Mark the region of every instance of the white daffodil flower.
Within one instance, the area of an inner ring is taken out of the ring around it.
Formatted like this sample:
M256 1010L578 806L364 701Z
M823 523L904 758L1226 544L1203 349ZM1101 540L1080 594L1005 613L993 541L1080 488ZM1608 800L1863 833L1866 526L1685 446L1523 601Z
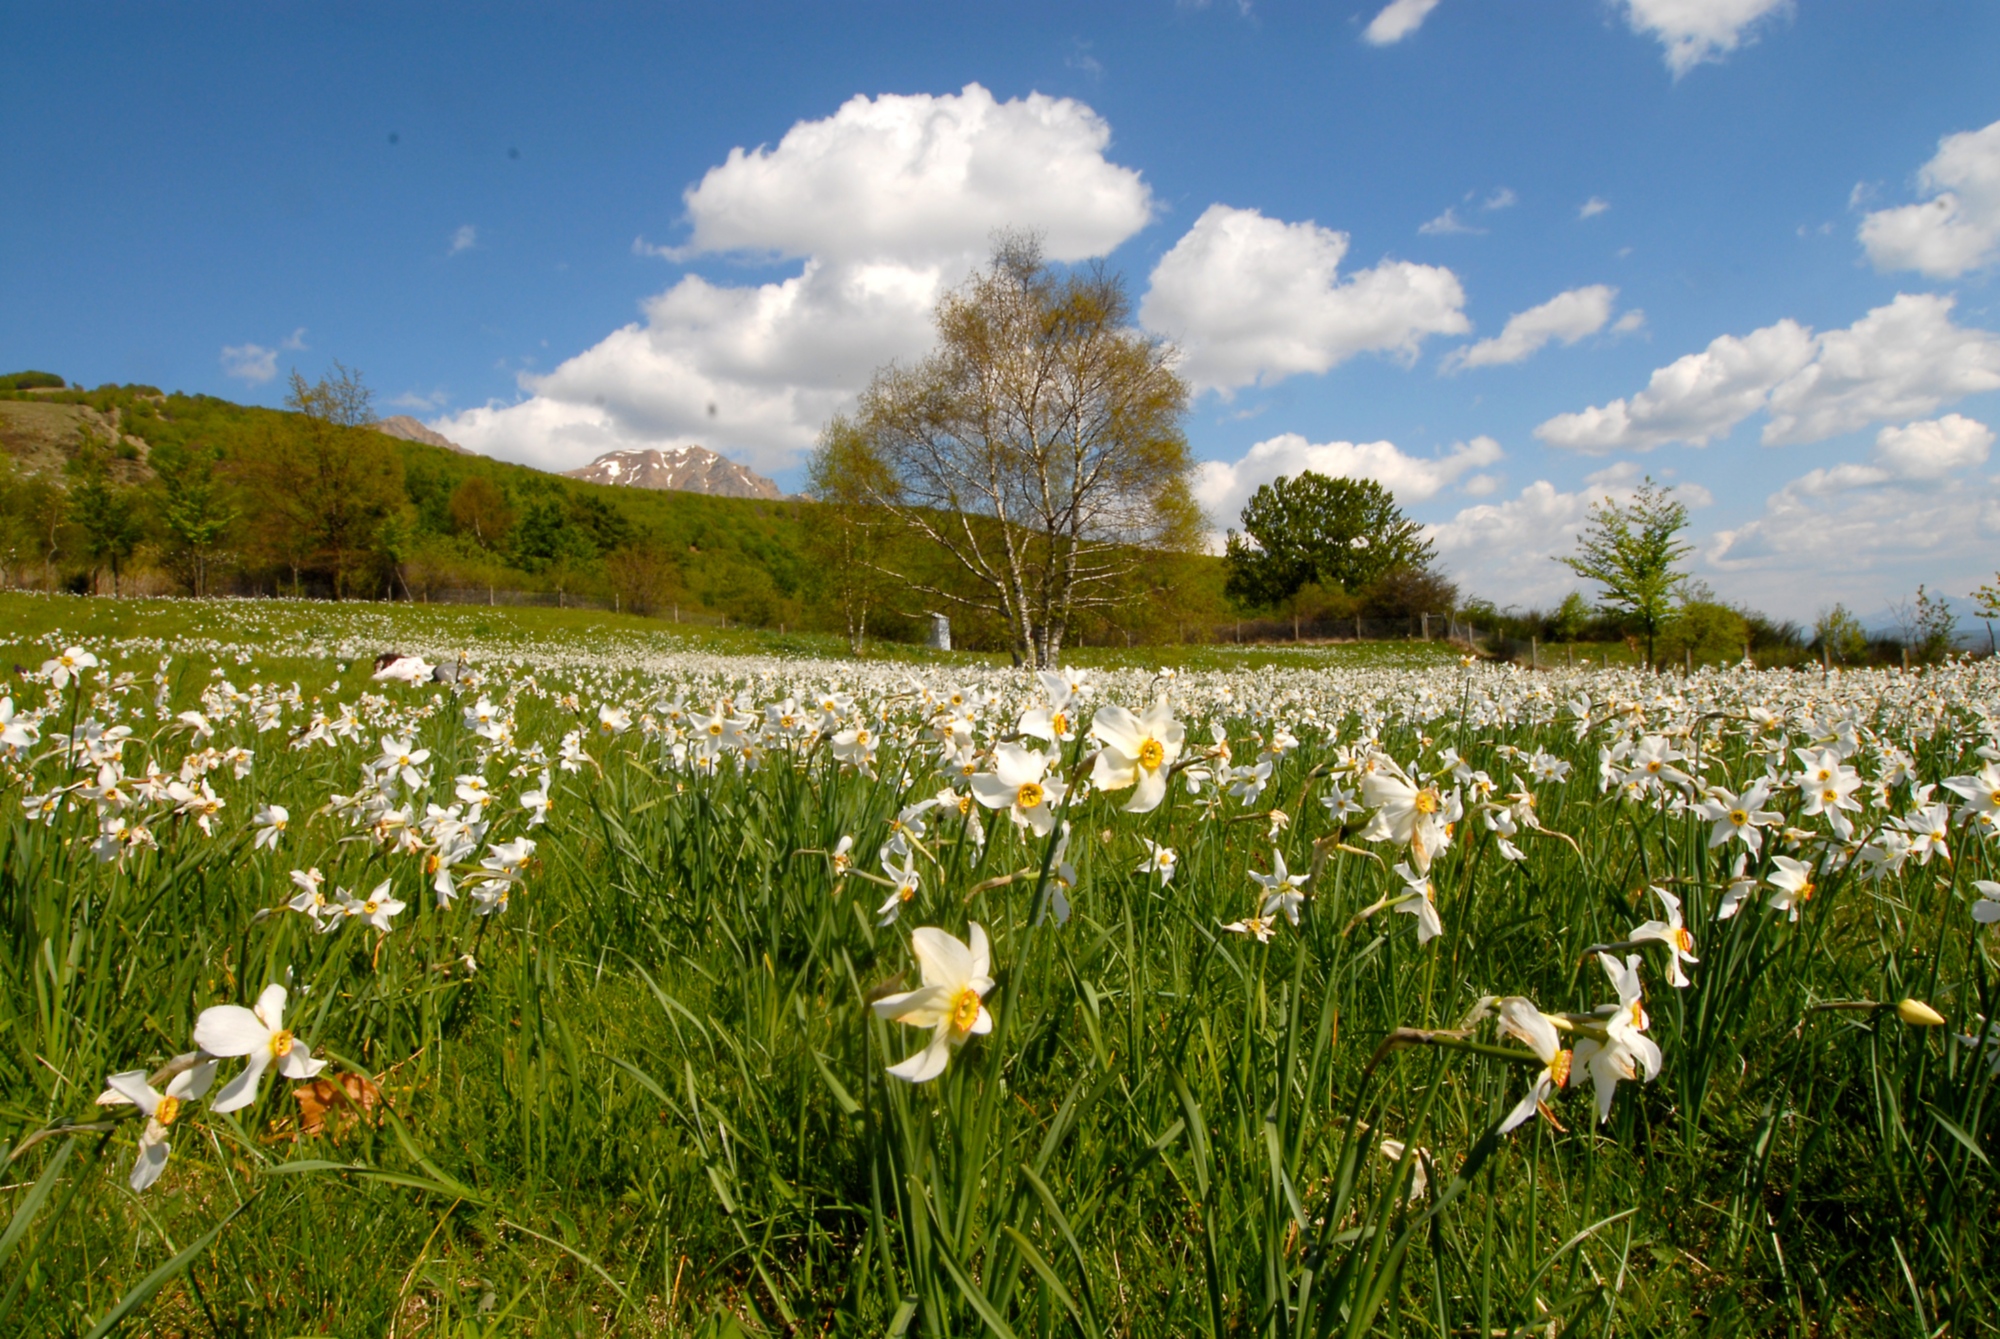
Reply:
M1413 870L1408 863L1398 863L1394 872L1406 883L1406 894L1395 908L1398 912L1414 915L1418 921L1418 943L1420 947L1443 933L1441 918L1436 908L1434 886L1427 874Z
M1606 1036L1601 1040L1587 1035L1577 1040L1568 1081L1572 1088L1587 1080L1593 1087L1600 1124L1608 1118L1616 1084L1621 1081L1653 1080L1664 1062L1659 1046L1643 1033L1648 1023L1643 1007L1638 955L1630 955L1622 966L1608 955L1599 953L1599 960L1621 1000L1605 1023Z
M1771 909L1787 912L1790 920L1796 921L1803 905L1812 898L1816 890L1811 868L1802 862L1787 856L1779 855L1774 857L1775 871L1767 875L1765 881L1778 891L1770 898Z
M272 804L260 808L254 816L255 834L253 845L255 849L275 850L289 823L289 811L285 806Z
M1455 793L1447 797L1432 785L1420 786L1386 757L1380 766L1362 777L1363 799L1376 810L1361 839L1408 846L1416 870L1427 872L1434 857L1450 843L1452 826L1462 814L1462 804Z
M1266 875L1253 870L1248 871L1250 879L1264 889L1265 895L1259 914L1262 919L1273 920L1281 911L1294 927L1299 923L1301 907L1305 899L1299 890L1310 875L1290 873L1281 851L1273 847L1273 873Z
M246 1066L210 1103L211 1108L221 1114L240 1109L255 1101L264 1071L275 1063L283 1076L297 1081L314 1077L324 1068L325 1062L311 1059L309 1048L282 1025L288 991L274 982L264 989L253 1009L235 1005L214 1006L203 1011L196 1022L192 1039L199 1048L215 1057L246 1057Z
M988 940L983 927L975 922L969 926L969 945L936 927L922 927L912 932L912 950L919 963L922 985L917 989L885 997L872 1005L877 1016L914 1027L932 1029L932 1039L924 1049L887 1069L888 1074L911 1083L927 1082L944 1072L952 1052L972 1036L990 1032L994 1022L982 999L993 987Z
M1054 828L1056 820L1055 808L1063 801L1065 790L1060 780L1045 776L1050 760L1049 755L1011 743L1002 743L994 749L994 772L975 774L971 779L972 790L981 805L991 809L1007 809L1017 825L1030 829L1040 836L1047 836Z
M1694 813L1712 824L1709 845L1711 849L1721 846L1733 838L1738 839L1753 852L1762 851L1762 827L1783 823L1783 814L1760 807L1769 799L1769 784L1760 780L1738 795L1718 787L1709 789L1709 798L1694 807Z
M1510 1132L1534 1117L1552 1091L1561 1089L1568 1081L1573 1061L1572 1053L1562 1047L1560 1034L1553 1020L1539 1011L1531 1001L1517 996L1499 1001L1500 1024L1502 1032L1527 1044L1544 1065L1533 1077L1529 1093L1512 1109L1500 1126L1502 1134Z
M1674 988L1685 988L1691 983L1681 967L1681 963L1698 963L1699 959L1693 954L1694 939L1683 923L1680 898L1655 886L1652 891L1666 908L1666 921L1649 920L1631 931L1627 938L1633 941L1657 941L1669 945L1671 951L1668 960L1668 982Z
M1142 717L1114 704L1100 707L1094 715L1089 733L1101 743L1094 764L1090 783L1100 791L1114 792L1133 787L1134 795L1123 807L1126 812L1141 813L1155 809L1165 797L1168 778L1181 753L1186 728L1174 718L1167 698L1162 694Z
M1136 868L1135 873L1158 873L1162 887L1170 884L1178 866L1179 856L1173 848L1155 843L1149 839L1141 838L1148 851L1147 857Z
M99 1106L136 1105L148 1120L138 1142L138 1154L127 1183L134 1192L143 1192L158 1179L170 1155L168 1136L186 1103L199 1100L211 1086L219 1063L213 1058L198 1060L173 1075L164 1094L152 1088L144 1069L111 1074L106 1080L107 1090L96 1099Z

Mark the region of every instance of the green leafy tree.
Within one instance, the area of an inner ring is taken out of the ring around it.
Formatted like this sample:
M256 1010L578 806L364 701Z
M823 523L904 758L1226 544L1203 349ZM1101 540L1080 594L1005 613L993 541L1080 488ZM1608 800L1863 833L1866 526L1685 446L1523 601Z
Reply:
M1823 613L1815 621L1813 646L1825 659L1842 663L1858 663L1867 656L1869 639L1858 619L1839 602Z
M161 534L160 559L166 568L192 596L203 597L211 593L212 572L224 554L227 537L240 514L216 468L223 457L218 449L167 441L155 447L148 458L158 481L157 507Z
M1258 488L1241 513L1242 534L1229 532L1225 557L1228 574L1225 593L1243 608L1289 609L1307 587L1356 594L1398 570L1424 571L1435 555L1417 523L1404 516L1390 491L1373 480L1331 477L1307 470L1294 477L1283 476Z
M467 477L452 491L447 508L450 522L455 532L468 536L483 550L494 551L503 547L514 522L514 512L502 490L485 476L475 474Z
M1645 643L1646 663L1654 666L1658 633L1674 611L1675 600L1687 575L1676 565L1693 547L1679 538L1687 523L1686 506L1673 497L1673 487L1657 484L1648 476L1629 503L1621 504L1608 497L1593 505L1585 531L1579 536L1577 554L1554 559L1604 587L1601 603L1637 624Z
M296 591L301 568L323 573L338 600L360 579L371 579L380 571L383 522L405 503L401 457L388 440L368 428L374 420L370 394L358 373L335 362L333 372L310 385L294 370L286 402L294 414L264 447L241 461L256 509L256 528L266 559L291 568Z
M824 430L808 466L807 495L816 503L803 514L803 538L825 594L838 606L852 655L862 655L871 611L891 597L895 587L885 568L895 524L893 516L872 500L893 486L882 461L871 451L866 435L848 418L838 415Z
M1054 665L1079 611L1127 603L1136 596L1128 577L1155 552L1198 547L1204 523L1188 483L1195 465L1183 428L1190 391L1175 369L1172 348L1136 329L1123 279L1100 268L1061 272L1045 262L1036 238L1003 236L988 266L939 302L936 349L915 366L879 369L862 398L857 421L884 473L871 498L956 569L951 583L908 578L912 589L1004 624L1015 654L1039 666Z
M91 583L94 592L98 570L109 567L114 598L120 594L121 571L146 537L144 520L133 490L119 484L110 471L103 442L87 435L83 447L70 463L71 482L69 504L70 519L80 533L83 554L92 562Z

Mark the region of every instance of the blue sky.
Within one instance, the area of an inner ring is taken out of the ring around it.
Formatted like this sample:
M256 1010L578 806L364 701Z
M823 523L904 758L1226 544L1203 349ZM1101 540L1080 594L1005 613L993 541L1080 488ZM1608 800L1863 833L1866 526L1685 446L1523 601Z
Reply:
M363 371L384 412L411 412L481 451L562 469L613 447L703 442L793 485L814 433L883 360L922 354L935 295L967 273L997 226L1037 227L1065 260L1103 256L1127 276L1144 323L1185 348L1204 498L1225 525L1256 482L1305 467L1380 477L1426 522L1465 588L1507 603L1549 602L1571 584L1558 565L1590 503L1653 472L1696 504L1697 572L1726 597L1807 618L1836 599L1870 613L1926 584L1961 596L2000 567L2000 498L1991 427L2000 423L2000 7L1983 0L1387 0L1347 6L1133 3L1115 5L19 6L0 54L0 116L10 147L0 229L0 364L276 403L290 367L314 377L336 358Z

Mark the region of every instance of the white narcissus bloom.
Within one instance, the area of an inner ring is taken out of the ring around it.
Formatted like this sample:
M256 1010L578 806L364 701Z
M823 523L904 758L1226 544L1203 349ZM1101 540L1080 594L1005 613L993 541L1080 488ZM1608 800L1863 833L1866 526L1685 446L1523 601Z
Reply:
M1290 874L1281 851L1273 847L1273 872L1267 876L1251 869L1248 876L1266 892L1259 914L1260 918L1274 920L1277 913L1282 912L1295 927L1299 922L1300 908L1304 901L1304 895L1297 890L1310 878L1308 874Z
M1456 794L1446 797L1433 786L1419 786L1386 758L1382 765L1362 777L1363 798L1377 810L1362 834L1362 840L1387 842L1408 847L1417 871L1427 872L1434 857L1450 843L1451 826L1462 813L1462 806Z
M289 823L289 811L285 806L273 804L259 809L254 817L256 828L254 843L256 849L275 849Z
M1695 813L1712 824L1709 848L1721 847L1732 838L1740 839L1752 852L1761 851L1763 827L1783 822L1783 814L1760 808L1769 798L1769 783L1759 780L1739 796L1719 787L1711 788L1708 799L1695 807Z
M1530 1091L1503 1121L1500 1128L1502 1133L1510 1132L1532 1118L1552 1091L1562 1088L1568 1082L1573 1060L1572 1053L1562 1047L1560 1034L1551 1019L1540 1012L1532 1002L1522 997L1508 997L1499 1003L1501 1030L1528 1045L1544 1065L1533 1077Z
M220 1091L210 1105L213 1111L225 1113L243 1108L255 1101L264 1071L274 1063L285 1077L296 1080L314 1078L324 1067L325 1062L311 1059L308 1047L282 1026L288 991L275 982L264 989L253 1009L234 1005L215 1006L203 1011L196 1022L192 1039L199 1048L216 1057L246 1056L246 1067Z
M1275 929L1276 923L1275 918L1252 916L1233 922L1222 924L1221 928L1230 932L1253 936L1261 943L1268 943Z
M1801 907L1812 898L1816 890L1810 867L1794 858L1779 855L1774 857L1775 871L1766 876L1766 882L1778 890L1770 899L1771 909L1787 912L1791 920L1796 921Z
M405 786L415 790L426 783L419 766L430 758L430 750L416 748L413 742L384 735L381 742L382 749L381 764L386 776L400 779Z
M92 653L82 648L72 646L57 656L43 663L41 671L57 689L66 688L72 680L81 680L82 670L99 666L98 658Z
M1427 875L1412 869L1408 863L1399 863L1394 871L1406 884L1406 894L1396 907L1396 911L1414 915L1418 920L1418 942L1420 947L1443 933L1441 918L1436 908L1434 887Z
M1171 769L1181 754L1186 728L1173 717L1168 700L1163 694L1141 717L1116 704L1100 707L1094 715L1089 732L1101 743L1094 763L1091 782L1098 790L1112 792L1134 787L1134 796L1122 807L1129 813L1151 812L1165 797Z
M931 1041L924 1049L887 1069L888 1074L912 1083L927 1082L944 1072L952 1051L972 1036L990 1033L994 1022L982 999L993 987L988 940L983 927L975 922L969 926L969 944L936 927L921 927L912 933L912 950L919 963L922 985L917 989L885 997L872 1005L877 1016L910 1026L933 1029Z
M1428 1185L1428 1151L1418 1147L1412 1160L1412 1177L1406 1199L1413 1201L1426 1197ZM1377 1145L1383 1158L1392 1163L1399 1163L1403 1160L1407 1147L1404 1142L1385 1138Z
M1038 676L1049 699L1049 705L1032 709L1022 714L1016 727L1018 733L1056 744L1068 742L1075 738L1075 722L1072 714L1075 692L1069 678L1060 672L1039 671Z
M894 881L891 890L884 902L877 910L878 925L885 926L896 920L905 904L914 898L920 887L920 872L915 864L915 852L905 849L899 853L904 857L901 868L893 863L893 852L885 847L878 855L885 873Z
M163 1094L152 1087L144 1069L111 1074L106 1080L107 1090L96 1099L99 1106L136 1105L147 1118L146 1126L140 1137L137 1156L128 1183L134 1192L143 1192L158 1179L171 1153L167 1138L185 1103L201 1099L212 1083L219 1063L214 1058L196 1061L173 1076Z
M1606 1020L1604 1041L1585 1036L1577 1042L1568 1081L1571 1087L1586 1081L1592 1083L1600 1122L1607 1121L1616 1085L1619 1081L1637 1081L1642 1074L1649 1083L1659 1073L1663 1060L1659 1046L1643 1034L1648 1022L1643 1007L1642 989L1638 973L1639 957L1631 954L1622 966L1609 955L1599 953L1599 961L1621 999L1616 1011Z
M376 929L385 933L392 929L391 918L405 908L406 903L391 896L391 880L384 880L364 899L348 899L343 908L347 915L364 919Z
M973 793L981 805L993 809L1008 809L1016 824L1031 829L1040 837L1053 831L1056 820L1055 808L1064 798L1064 787L1059 780L1045 777L1050 756L1012 743L1001 743L994 751L995 771L973 775L971 782Z
M600 732L608 736L620 734L631 727L632 719L628 711L608 703L599 705L598 714L598 723Z
M1668 983L1675 988L1685 988L1691 983L1681 967L1681 962L1698 963L1699 959L1693 953L1694 941L1690 932L1684 927L1680 898L1655 886L1652 890L1666 908L1666 921L1649 920L1633 930L1628 937L1631 941L1658 941L1670 946L1671 952L1668 961Z
M1975 816L2000 814L2000 767L1989 761L1977 774L1951 777L1944 781L1945 788L1957 794L1968 802L1961 811L1962 817L1970 818Z
M1147 858L1140 863L1134 872L1159 874L1162 888L1171 882L1178 865L1178 854L1173 848L1155 843L1149 839L1141 838L1148 851Z
M1976 879L1974 885L1980 895L1979 900L1971 906L1971 914L1978 923L1990 925L2000 921L2000 882Z

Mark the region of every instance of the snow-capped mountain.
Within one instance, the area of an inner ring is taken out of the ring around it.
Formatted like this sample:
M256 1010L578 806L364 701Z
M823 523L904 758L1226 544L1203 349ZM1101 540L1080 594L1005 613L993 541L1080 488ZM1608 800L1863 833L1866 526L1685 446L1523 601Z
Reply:
M699 492L713 495L778 500L784 496L774 482L700 445L685 445L662 449L624 449L603 454L582 468L564 472L569 477L600 484Z

